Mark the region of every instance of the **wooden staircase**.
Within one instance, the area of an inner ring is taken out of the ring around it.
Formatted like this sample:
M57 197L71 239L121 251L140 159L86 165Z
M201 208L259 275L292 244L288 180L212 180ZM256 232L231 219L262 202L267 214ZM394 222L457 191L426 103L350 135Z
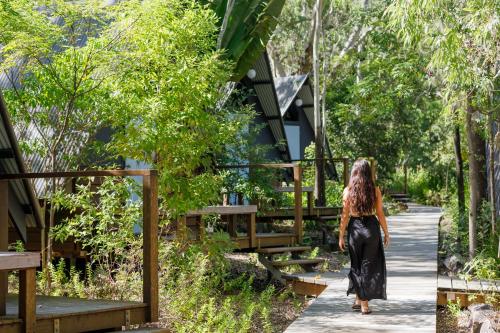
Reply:
M289 281L298 280L298 277L283 272L279 269L294 265L298 265L303 268L306 272L310 272L314 271L314 267L324 262L324 259L317 259L301 258L301 254L312 249L310 246L290 246L288 247L277 247L261 248L254 250L258 255L259 260L269 272L270 277L285 284ZM289 260L276 260L272 257L275 255L284 254L289 252L293 258Z

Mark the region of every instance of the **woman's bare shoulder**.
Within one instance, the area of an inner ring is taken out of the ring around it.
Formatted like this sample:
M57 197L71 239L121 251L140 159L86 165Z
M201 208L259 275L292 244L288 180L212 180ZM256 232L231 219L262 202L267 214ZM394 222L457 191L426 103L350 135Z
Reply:
M344 188L343 193L343 197L344 199L347 198L347 197L349 193L349 188L348 186Z

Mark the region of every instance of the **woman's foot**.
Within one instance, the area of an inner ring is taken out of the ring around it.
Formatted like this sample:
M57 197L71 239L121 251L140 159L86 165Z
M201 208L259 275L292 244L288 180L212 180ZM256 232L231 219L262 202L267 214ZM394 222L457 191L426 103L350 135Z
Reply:
M352 306L352 309L356 311L362 310L361 309L361 302L357 296Z
M361 306L361 313L364 315L370 314L372 312L369 307L368 305L368 301L361 301L360 308Z

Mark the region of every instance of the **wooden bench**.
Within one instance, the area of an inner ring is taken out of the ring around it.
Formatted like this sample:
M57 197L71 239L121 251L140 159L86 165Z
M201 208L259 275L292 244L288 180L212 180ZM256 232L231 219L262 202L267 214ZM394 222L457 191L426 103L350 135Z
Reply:
M36 320L36 269L40 264L40 254L31 252L22 253L12 252L0 252L0 273L5 276L8 271L12 271L19 270L19 316L23 321L23 332L31 333L35 332ZM6 315L6 302L7 290L0 290L0 316Z
M229 206L208 206L198 210L189 211L187 214L179 219L178 226L181 238L187 239L186 217L200 216L215 214L229 216L228 231L231 237L236 238L238 237L236 230L236 219L238 215L248 215L249 219L247 223L247 234L250 248L257 246L256 231L256 221L257 205L231 205ZM200 238L204 236L205 230L205 225L200 218L199 227Z

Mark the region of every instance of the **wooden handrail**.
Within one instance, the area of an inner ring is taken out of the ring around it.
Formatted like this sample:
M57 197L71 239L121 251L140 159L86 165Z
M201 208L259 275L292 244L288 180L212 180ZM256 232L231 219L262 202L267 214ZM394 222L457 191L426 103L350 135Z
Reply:
M156 170L142 169L130 169L128 170L93 170L71 171L52 172L30 173L8 174L0 174L0 180L8 180L31 179L63 178L86 177L100 177L111 176L115 177L126 176L148 176L158 172Z
M252 164L230 165L221 165L215 167L218 169L230 169L251 168L292 168L298 165L297 163L257 163L256 164Z

